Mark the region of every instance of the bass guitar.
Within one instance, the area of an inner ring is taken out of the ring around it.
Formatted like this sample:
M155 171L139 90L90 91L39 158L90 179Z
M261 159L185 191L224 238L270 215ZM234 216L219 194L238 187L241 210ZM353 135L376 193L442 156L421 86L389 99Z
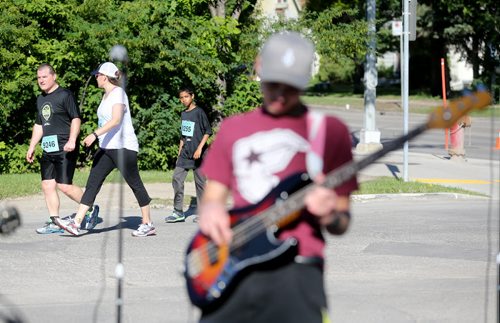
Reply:
M184 274L190 299L194 305L205 311L211 311L221 305L246 272L280 264L290 262L296 254L297 243L295 239L278 240L275 236L275 232L296 220L304 206L304 197L314 184L302 174L298 174L283 181L259 203L255 205L229 211L233 238L230 245L218 246L201 232L197 232L190 242L186 253ZM358 172L390 152L399 148L407 141L419 135L428 129L449 128L470 111L488 106L492 97L485 91L479 91L451 102L447 107L438 107L430 116L427 122L388 143L384 143L383 148L357 161L351 161L327 174L323 187L334 188L351 178Z

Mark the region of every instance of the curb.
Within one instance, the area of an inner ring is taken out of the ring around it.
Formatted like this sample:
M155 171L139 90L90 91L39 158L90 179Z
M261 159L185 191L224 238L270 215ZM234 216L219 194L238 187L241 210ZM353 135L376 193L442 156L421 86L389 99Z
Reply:
M367 202L373 200L409 200L432 199L462 199L489 199L489 197L484 196L464 194L458 193L441 193L438 192L434 193L409 193L387 194L369 194L355 195L351 195L351 201Z

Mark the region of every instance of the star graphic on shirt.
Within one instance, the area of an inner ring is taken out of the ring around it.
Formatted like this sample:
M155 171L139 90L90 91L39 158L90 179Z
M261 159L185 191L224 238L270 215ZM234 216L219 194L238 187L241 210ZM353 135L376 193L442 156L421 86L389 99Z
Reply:
M252 150L249 155L246 159L249 163L249 167L250 166L255 162L260 162L259 156L261 155L257 153L256 153Z

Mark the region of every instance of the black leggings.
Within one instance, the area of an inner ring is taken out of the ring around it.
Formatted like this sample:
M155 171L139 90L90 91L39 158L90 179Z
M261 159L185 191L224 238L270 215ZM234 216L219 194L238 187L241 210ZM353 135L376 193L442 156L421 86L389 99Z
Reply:
M86 188L82 197L81 203L89 206L93 205L97 195L101 188L103 183L110 172L117 167L127 183L132 190L137 200L140 207L148 206L151 200L140 177L137 162L137 152L125 149L105 149L99 148L94 156L92 168L89 177L87 181ZM123 160L123 166L120 165L119 160L120 151L122 152Z

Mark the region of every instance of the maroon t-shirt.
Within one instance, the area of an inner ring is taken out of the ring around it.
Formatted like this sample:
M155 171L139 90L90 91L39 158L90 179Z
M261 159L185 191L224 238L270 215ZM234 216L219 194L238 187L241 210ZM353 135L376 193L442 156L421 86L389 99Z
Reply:
M266 113L261 107L247 113L226 118L222 123L219 131L202 165L202 171L208 179L222 183L230 189L235 208L245 207L259 202L284 179L294 174L306 172L306 154L309 149L307 121L307 113L297 116L273 116ZM327 173L352 159L350 134L345 124L336 118L328 116L326 120L326 135L323 165L323 172ZM319 224L312 215L304 214L299 222L285 228L280 234L281 239L292 236L299 240L299 254L306 256L323 256L324 241ZM346 196L358 188L357 181L355 177L335 189L337 194Z

